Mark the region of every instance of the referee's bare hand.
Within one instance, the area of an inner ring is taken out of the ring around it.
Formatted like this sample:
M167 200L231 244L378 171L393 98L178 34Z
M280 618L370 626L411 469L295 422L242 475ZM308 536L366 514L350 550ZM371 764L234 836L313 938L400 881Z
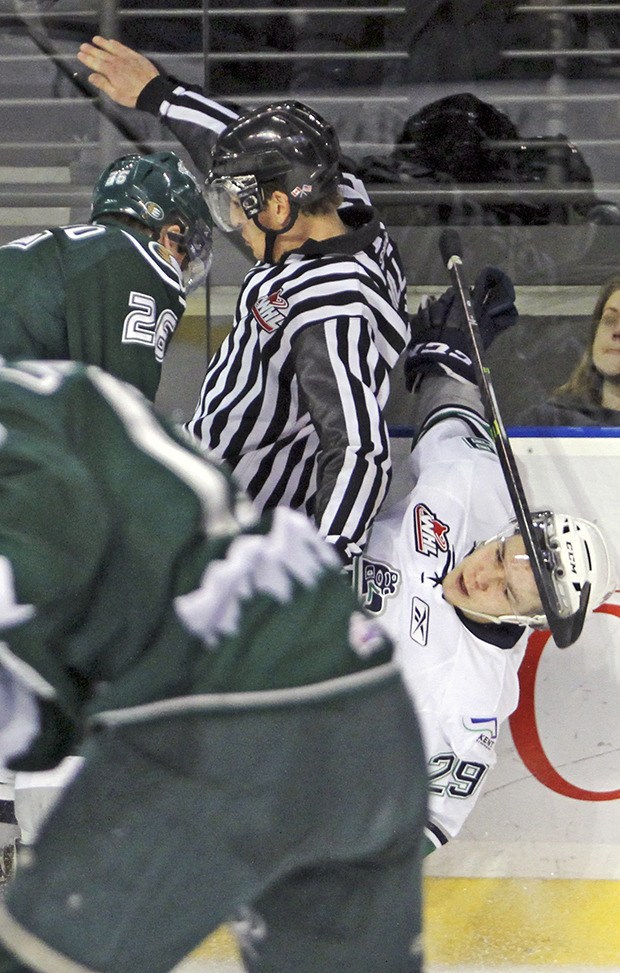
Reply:
M94 86L104 92L107 96L120 105L131 108L135 107L138 96L148 82L158 75L159 71L152 62L139 53L117 41L99 36L94 36L91 43L84 43L80 46L77 56L78 60L92 71L87 80Z

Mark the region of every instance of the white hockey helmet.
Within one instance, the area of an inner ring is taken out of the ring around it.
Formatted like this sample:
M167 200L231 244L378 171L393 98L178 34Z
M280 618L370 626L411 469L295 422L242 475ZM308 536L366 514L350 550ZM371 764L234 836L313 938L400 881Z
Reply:
M617 585L617 573L607 544L600 530L593 522L566 514L554 513L548 510L531 511L531 520L534 538L539 549L562 616L569 617L579 611L582 591L587 581L591 586L586 611L586 617L610 597ZM535 628L548 628L548 622L542 607L528 615L515 613L496 617L487 616L489 620L525 625ZM490 541L503 540L520 532L518 522L514 519Z

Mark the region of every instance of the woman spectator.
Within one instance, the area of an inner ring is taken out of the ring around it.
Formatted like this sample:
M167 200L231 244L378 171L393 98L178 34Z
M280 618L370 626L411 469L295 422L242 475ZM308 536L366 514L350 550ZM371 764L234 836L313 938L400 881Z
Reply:
M527 411L520 420L523 425L558 426L620 426L620 272L609 279L602 285L593 311L590 341L579 363L566 381L552 392L547 401Z

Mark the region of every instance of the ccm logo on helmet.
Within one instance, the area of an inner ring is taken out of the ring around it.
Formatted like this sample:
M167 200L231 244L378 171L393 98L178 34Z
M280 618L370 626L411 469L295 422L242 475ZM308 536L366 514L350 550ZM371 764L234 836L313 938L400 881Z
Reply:
M575 574L577 573L576 557L571 542L566 541L566 548L569 561L572 573Z

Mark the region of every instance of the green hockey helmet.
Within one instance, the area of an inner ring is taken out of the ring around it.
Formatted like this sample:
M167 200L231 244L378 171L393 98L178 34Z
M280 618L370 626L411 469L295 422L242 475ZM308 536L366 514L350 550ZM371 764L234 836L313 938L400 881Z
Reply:
M128 155L115 159L101 174L94 187L91 211L91 222L106 214L127 214L155 232L172 224L180 225L182 233L170 235L187 253L182 269L185 286L190 291L205 280L209 270L212 256L212 218L195 177L175 153L167 151L141 155Z

